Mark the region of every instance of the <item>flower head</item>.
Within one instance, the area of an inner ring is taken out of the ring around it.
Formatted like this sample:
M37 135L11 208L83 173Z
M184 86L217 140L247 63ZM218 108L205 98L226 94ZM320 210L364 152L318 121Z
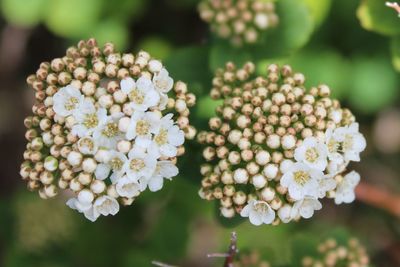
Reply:
M103 49L99 48L93 38L68 49L65 56L40 65L39 70L28 78L28 83L35 89L37 102L32 109L34 114L25 120L27 129L26 137L29 143L25 152L20 174L27 181L29 190L38 190L41 197L45 199L56 196L59 189L72 191L75 196L66 202L69 207L81 213L92 222L101 216L114 215L119 211L121 205L129 205L145 190L156 191L162 188L164 179L171 179L178 174L177 157L184 153L183 146L185 139L192 139L197 132L189 123L190 108L195 104L195 97L183 82L173 80L161 62L152 58L147 52L141 51L136 55L119 53L111 43L106 43Z
M202 0L199 5L199 10L200 16L205 22L209 23L212 31L222 38L229 39L233 45L239 46L245 43L255 43L267 29L275 27L278 23L278 17L275 12L275 6L273 2L267 2L260 0L244 0L234 1L212 0Z
M199 196L207 200L219 200L221 215L228 218L249 213L250 208L255 201L265 202L278 215L270 223L275 225L313 216L314 212L322 208L321 198L334 198L337 204L354 200L354 182L349 184L345 173L350 161L358 161L360 152L365 148L365 139L359 131L354 117L348 109L342 108L337 100L330 98L330 88L322 84L307 91L304 85L305 79L303 74L294 72L288 64L280 68L274 64L268 66L266 75L257 75L255 65L249 62L239 69L230 61L225 67L217 70L212 82L211 97L222 102L216 109L216 115L209 120L209 130L200 132L196 139L204 145L203 156L207 163L201 166L202 181ZM251 222L260 223L255 219L249 218ZM349 177L355 177L350 172Z
M322 242L318 245L316 253L312 256L308 256L304 255L302 262L302 267L321 266L352 266L365 267L370 266L369 264L370 262L369 257L364 246L362 246L356 238L351 238L347 240L343 240L343 238L336 239L332 238L328 238Z

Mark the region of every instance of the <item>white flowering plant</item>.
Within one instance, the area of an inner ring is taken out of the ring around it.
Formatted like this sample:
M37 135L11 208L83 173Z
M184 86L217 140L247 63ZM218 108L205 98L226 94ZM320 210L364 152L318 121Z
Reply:
M86 41L80 41L76 47L70 47L65 57L42 63L36 74L28 77L28 82L34 89L37 102L33 107L33 116L26 117L25 124L28 129L26 135L28 143L20 173L23 179L27 181L29 190L38 190L41 197L45 199L53 197L58 194L58 189L68 189L75 195L66 202L69 207L83 214L87 219L94 221L100 216L116 215L121 205L130 205L144 190L157 191L162 189L165 179L170 180L178 174L177 157L183 155L185 139L192 139L196 133L195 128L189 124L189 108L195 104L196 97L189 92L185 83L179 81L175 82L161 62L152 58L147 52L141 51L136 55L118 53L112 44L108 42L101 50L94 39Z
M224 69L218 69L212 82L213 86L210 94L213 99L222 99L223 103L216 108L216 116L209 120L210 131L203 131L198 134L198 141L205 145L203 156L208 163L201 166L202 181L199 193L201 198L208 200L218 200L222 217L231 218L236 216L247 217L253 225L286 223L304 218L311 218L315 211L322 209L321 199L333 198L336 204L349 203L355 200L354 190L360 180L360 175L356 171L347 172L349 162L360 162L360 154L366 147L366 142L352 113L347 109L341 107L338 101L330 97L330 89L326 84L306 90L304 84L305 78L303 74L293 72L290 66L286 65L280 68L274 64L268 66L267 77L255 75L255 65L249 61L240 69L229 61Z

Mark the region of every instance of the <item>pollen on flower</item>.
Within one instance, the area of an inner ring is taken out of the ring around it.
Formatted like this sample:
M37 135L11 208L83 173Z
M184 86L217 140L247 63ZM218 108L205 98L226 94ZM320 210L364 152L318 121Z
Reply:
M130 169L137 172L141 170L145 167L145 163L143 159L134 159L132 160L131 160L129 165Z
M102 134L108 138L111 138L117 135L119 131L118 126L116 123L107 123L102 131Z
M310 179L310 175L307 172L303 171L296 171L298 172L294 172L294 178L295 182L299 184L299 185L303 185Z
M38 72L28 77L27 82L37 93L32 115L25 119L27 145L20 173L23 179L27 182L29 190L37 190L41 198L47 199L56 196L59 190L70 190L76 196L66 201L69 207L83 214L87 219L94 221L100 216L116 215L121 205L129 205L145 190L156 191L162 188L164 179L170 179L178 174L177 157L185 153L183 146L185 139L193 139L197 131L189 122L190 108L195 105L196 98L182 81L174 81L162 63L143 51L134 55L129 53L123 54L117 51L112 43L106 43L103 48L99 47L94 39L89 39L67 49L65 56L41 64ZM176 107L168 103L180 103Z
M355 118L349 110L341 107L338 101L330 97L330 88L324 84L306 90L304 83L306 78L303 74L294 72L288 64L281 67L275 64L268 65L266 75L257 75L255 65L249 61L240 68L228 61L225 67L217 70L213 79L210 97L223 103L216 108L216 116L209 120L210 130L200 132L197 137L198 142L204 145L203 156L207 163L201 166L202 181L199 196L207 200L219 200L221 215L230 218L238 214L243 217L248 217L253 225L268 224L275 225L312 217L315 211L322 208L320 198L334 198L336 204L352 202L355 198L354 191L360 177L356 172L349 172L345 169L351 161L360 161L360 154L366 147L365 139L359 131Z

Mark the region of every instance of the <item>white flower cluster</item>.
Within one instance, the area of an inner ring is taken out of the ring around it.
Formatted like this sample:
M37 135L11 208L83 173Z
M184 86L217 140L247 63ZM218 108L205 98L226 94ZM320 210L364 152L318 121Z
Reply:
M322 205L319 199L324 197L331 191L336 191L334 198L336 204L347 203L351 203L355 198L354 190L360 180L360 176L357 172L353 171L347 174L343 177L337 175L345 170L350 161L360 161L359 154L366 148L366 142L363 136L358 130L358 123L352 123L351 125L337 128L333 130L329 128L322 139L315 137L307 137L303 141L294 151L294 161L290 160L286 160L280 164L280 169L282 173L280 184L285 188L287 188L289 196L294 202L293 206L288 205L284 206L278 210L277 214L282 222L287 223L294 219L301 217L306 218L311 218L316 210L320 210ZM251 200L241 211L241 216L245 217L249 217L250 222L255 225L268 224L272 223L275 218L275 212L266 201Z
M268 67L267 78L255 75L255 66L250 62L239 69L232 63L227 63L225 69L219 69L213 81L211 96L216 99L224 99L223 104L216 109L217 116L210 119L209 124L211 130L199 132L198 141L208 146L203 150L203 156L207 162L200 168L203 176L200 197L209 200L216 199L220 201L221 215L229 219L237 214L248 218L253 225L287 223L294 220L312 217L315 210L322 209L321 198L334 198L336 204L349 203L355 199L354 190L360 179L359 174L354 171L344 174L350 161L360 161L360 154L366 147L366 140L359 131L359 127L350 111L341 107L338 101L330 98L330 89L325 85L313 87L308 93L304 87L305 76L300 73L293 73L290 66L279 67L273 64Z
M73 80L47 94L43 102L48 111L40 115L36 124L36 116L30 119L27 137L30 142L25 156L26 160L21 168L21 175L29 181L28 186L32 189L38 188L41 196L45 198L54 196L55 188L52 182L58 179L58 187L72 190L77 196L68 200L67 205L71 208L83 213L88 220L95 221L99 216L115 215L119 210L119 203L129 206L138 195L148 188L152 192L160 190L163 186L164 179L170 179L179 173L176 163L177 157L184 153L183 145L185 138L194 138L195 131L188 121L189 107L195 104L195 96L187 93L186 85L181 82L175 83L160 61L150 58L149 54L142 51L136 57L129 53L122 56L106 46L104 57L92 58L93 71L106 75L103 79L97 74L89 81L83 82L86 72L79 68L72 72L78 80ZM98 46L90 45L82 45L81 54L88 55L86 48L90 48L94 54L98 50ZM115 70L119 70L118 80L114 76ZM173 88L174 94L171 98L167 95ZM56 61L51 63L56 67Z
M79 89L69 85L60 89L53 97L53 107L58 119L68 118L69 125L72 126L72 134L78 136L77 147L79 151L71 151L67 158L69 164L88 173L93 173L96 180L103 181L109 178L115 186L118 196L132 198L137 196L148 187L152 191L157 191L162 188L164 179L170 179L178 174L178 170L174 163L169 159L177 156L178 147L184 143L184 132L172 121L173 114L169 113L163 116L161 112L166 106L160 100L167 97L166 94L173 88L173 81L166 70L163 68L158 70L153 79L142 76L135 82L133 78L129 77L122 80L120 85L121 89L119 96L121 100L128 98L129 102L126 112L115 112L107 115L106 103L99 102L97 109L92 100L84 98ZM119 209L118 201L109 196L101 196L94 200L94 193L82 190L77 197L67 201L70 207L84 213L86 217L93 221L100 215L115 215ZM156 107L157 111L150 111Z

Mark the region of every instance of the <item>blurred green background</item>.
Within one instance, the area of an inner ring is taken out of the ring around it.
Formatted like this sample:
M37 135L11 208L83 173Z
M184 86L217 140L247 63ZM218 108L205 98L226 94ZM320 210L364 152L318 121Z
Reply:
M400 75L400 18L380 0L277 0L277 8L280 24L263 43L238 49L210 34L208 26L200 20L197 11L198 0L0 0L0 167L0 266L14 267L27 266L59 267L76 266L151 266L151 261L156 260L180 266L222 266L223 260L205 258L207 253L226 251L230 232L236 229L239 239L238 244L241 249L256 249L273 264L299 266L299 252L310 248L317 242L328 236L356 236L365 244L371 256L372 266L400 266ZM62 196L55 200L43 201L35 194L28 192L18 173L25 144L23 118L29 114L34 92L25 85L26 75L35 72L41 62L63 55L66 48L80 39L94 37L101 43L112 40L120 51L148 50L152 56L162 59L173 77L185 81L198 98L198 104L191 118L197 128L204 129L215 105L208 97L213 71L229 60L239 63L249 60L256 62L260 73L265 73L265 66L270 62L290 63L295 70L306 74L307 86L325 83L332 87L333 94L355 113L368 142L368 147L361 162L352 166L361 173L364 187L373 188L350 205L336 206L330 201L324 201L324 208L311 219L287 225L255 227L247 223L221 221L212 202L202 201L197 194L201 177L198 173L201 151L194 142L188 144L191 160L187 156L180 159L181 174L157 193L145 193L130 207L122 209L118 216L102 218L95 223L91 223L65 206Z

